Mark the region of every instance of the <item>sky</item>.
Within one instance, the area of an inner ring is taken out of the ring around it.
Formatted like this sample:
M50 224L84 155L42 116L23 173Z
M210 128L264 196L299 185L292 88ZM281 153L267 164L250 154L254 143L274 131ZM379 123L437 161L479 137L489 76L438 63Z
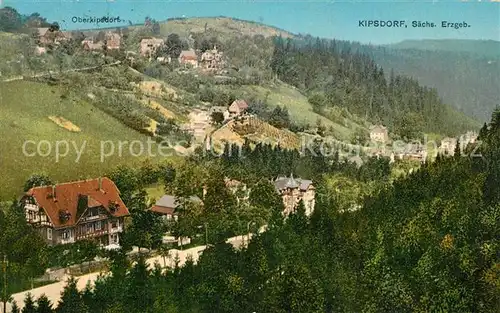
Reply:
M72 23L72 17L100 17L104 16L119 17L127 22L111 24L99 24L100 27L119 26L127 25L129 20L135 23L141 23L147 15L159 21L174 17L192 17L225 16L260 22L281 28L294 33L310 34L315 36L377 44L387 44L409 39L480 39L500 41L500 0L466 1L455 0L439 1L408 0L404 1L351 1L301 0L186 0L0 0L1 5L14 7L23 14L39 13L51 22L58 22L62 28L67 30L97 28L97 24ZM405 20L408 28L379 28L359 27L359 20ZM458 29L441 27L442 21L468 23L470 27ZM436 28L411 28L412 21L427 21L436 23Z

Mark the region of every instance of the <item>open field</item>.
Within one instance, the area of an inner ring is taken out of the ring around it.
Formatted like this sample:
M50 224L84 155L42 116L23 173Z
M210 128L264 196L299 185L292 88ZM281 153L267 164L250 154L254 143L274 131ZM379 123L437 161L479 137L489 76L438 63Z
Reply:
M22 81L0 83L0 156L0 173L3 187L0 191L0 199L8 199L22 191L22 186L28 177L35 173L46 173L56 182L95 177L106 173L119 164L138 164L146 158L147 150L140 156L140 144L137 143L132 151L137 157L130 153L130 142L139 140L146 149L148 137L129 128L117 120L84 101L61 100L59 87L37 83ZM59 126L48 118L48 116L62 116L79 127L81 132L71 132ZM59 146L61 157L56 159L55 146L57 141L66 141L69 147L67 156L62 156L66 151L66 146L61 142ZM115 148L114 155L101 159L101 142L104 142L102 151L111 154L112 142ZM23 143L27 143L25 151L29 154L38 154L35 156L28 156L23 153ZM123 143L121 156L117 145L121 140ZM157 155L156 145L152 144L152 154ZM39 143L41 155L35 152ZM78 160L78 151L83 151ZM155 161L161 157L154 157ZM51 151L48 150L50 143Z

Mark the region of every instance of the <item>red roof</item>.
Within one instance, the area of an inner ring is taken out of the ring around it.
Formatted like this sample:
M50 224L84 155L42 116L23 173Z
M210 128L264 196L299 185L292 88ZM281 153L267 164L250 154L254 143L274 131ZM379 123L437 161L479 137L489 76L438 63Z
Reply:
M191 56L187 55L189 56L181 56L181 58L183 61L188 60L197 61L197 57L195 56Z
M55 186L55 198L53 195L53 186L34 187L25 194L34 198L38 206L44 209L54 227L67 227L76 225L79 196L84 195L88 196L88 207L94 207L102 205L113 217L120 217L129 215L129 211L119 196L119 191L113 181L105 177L101 179L101 190L99 190L99 179L72 182L61 184ZM60 212L67 212L70 214L68 221L61 223L59 216ZM108 207L113 203L117 205L117 209L112 213Z
M236 106L237 106L240 111L243 111L247 109L248 107L248 105L246 101L244 100L235 100L230 106L229 111L232 111L235 105Z

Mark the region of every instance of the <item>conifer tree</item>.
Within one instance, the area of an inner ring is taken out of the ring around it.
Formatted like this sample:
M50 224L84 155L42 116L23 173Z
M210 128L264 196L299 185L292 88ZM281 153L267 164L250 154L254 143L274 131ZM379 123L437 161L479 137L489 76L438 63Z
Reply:
M303 200L300 200L296 207L294 213L290 214L287 223L291 226L295 233L299 234L303 234L307 231L308 223L308 219L306 215L305 206Z
M284 209L282 200L272 183L262 178L251 190L249 196L250 205L265 208L274 211L278 211L281 213Z
M24 301L24 306L21 312L24 313L37 313L36 306L35 302L31 293L28 293L25 298Z
M127 275L126 283L126 292L124 296L124 301L125 307L132 312L147 312L147 310L152 308L154 303L154 299L149 278L150 272L143 256L140 256L139 260Z
M18 306L16 301L12 301L11 308L11 313L19 313L21 312L19 307Z
M454 148L454 157L455 159L459 159L462 155L462 150L461 143L459 139L457 139L456 144Z
M324 312L324 301L322 289L316 280L311 275L309 270L305 266L294 264L285 268L281 284L281 306L286 312L309 313L320 313Z
M91 312L96 311L92 309L96 308L95 307L95 303L93 295L92 285L91 285L90 281L88 281L82 293L82 300L89 310Z
M56 311L56 313L88 313L88 308L84 303L80 293L77 288L77 280L71 276L68 280L61 294L61 298L59 301Z
M37 308L36 313L53 313L52 304L51 302L46 295L42 294L37 300Z

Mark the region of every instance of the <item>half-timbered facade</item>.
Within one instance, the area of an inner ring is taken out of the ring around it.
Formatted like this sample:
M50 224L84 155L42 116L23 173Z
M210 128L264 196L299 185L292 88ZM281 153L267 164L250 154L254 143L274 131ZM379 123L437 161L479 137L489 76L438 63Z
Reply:
M35 187L29 190L21 200L24 208L27 222L35 226L48 244L52 245L73 243L80 240L94 240L102 245L119 244L120 236L124 229L124 217L129 215L129 211L121 199L116 185L109 178L101 178L97 179L73 182L50 186Z

